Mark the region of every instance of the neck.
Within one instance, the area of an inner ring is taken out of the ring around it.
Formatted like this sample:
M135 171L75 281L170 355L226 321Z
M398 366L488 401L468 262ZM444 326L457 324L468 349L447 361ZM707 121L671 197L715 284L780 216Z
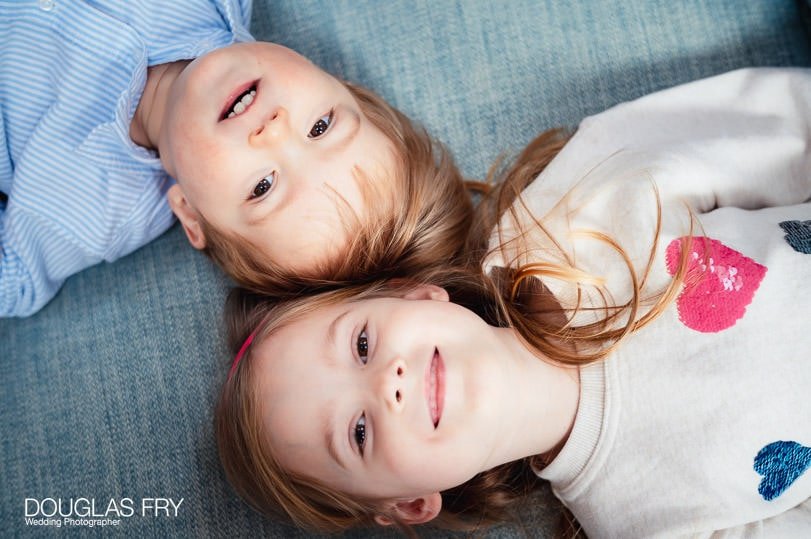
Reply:
M167 110L167 104L171 89L174 82L189 62L184 60L152 66L148 68L145 88L130 125L130 138L137 144L149 149L157 150L159 137L164 117Z
M580 386L579 368L555 363L549 358L537 356L526 348L513 329L499 328L500 337L504 343L507 359L507 378L509 390L504 393L504 421L500 428L500 442L492 454L492 466L536 455L543 455L549 459L554 458L566 441L573 426L578 407Z

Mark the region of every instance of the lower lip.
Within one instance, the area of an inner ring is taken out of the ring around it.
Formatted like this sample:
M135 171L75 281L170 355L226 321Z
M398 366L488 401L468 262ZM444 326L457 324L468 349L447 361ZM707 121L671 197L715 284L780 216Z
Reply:
M436 349L428 371L429 376L435 376L435 380L434 387L435 393L432 400L429 394L429 412L430 410L430 402L433 400L436 404L436 415L431 418L437 428L441 419L444 405L445 387L445 372L444 363L438 351ZM431 385L430 383L426 385L426 391L430 391Z

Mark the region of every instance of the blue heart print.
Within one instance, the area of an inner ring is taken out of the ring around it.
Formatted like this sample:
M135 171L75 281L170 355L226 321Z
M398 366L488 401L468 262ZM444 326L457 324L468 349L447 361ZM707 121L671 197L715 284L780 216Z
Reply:
M811 466L811 447L806 447L794 441L777 441L764 446L758 453L754 460L754 470L763 477L758 487L758 491L766 501L770 501L780 496L798 478Z
M786 232L785 239L794 250L801 253L811 254L811 220L809 221L786 221L779 223L780 227Z

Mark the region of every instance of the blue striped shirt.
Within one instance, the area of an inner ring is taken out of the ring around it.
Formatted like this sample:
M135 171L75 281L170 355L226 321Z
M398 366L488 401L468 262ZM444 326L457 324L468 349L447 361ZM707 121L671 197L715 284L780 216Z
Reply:
M25 316L36 312L54 296L68 276L103 260L112 261L135 250L164 232L174 221L164 195L173 180L165 173L155 153L132 143L128 129L145 85L148 66L196 57L235 42L252 40L248 30L252 0L187 0L167 2L160 0L0 0L0 191L9 197L0 204L0 316Z

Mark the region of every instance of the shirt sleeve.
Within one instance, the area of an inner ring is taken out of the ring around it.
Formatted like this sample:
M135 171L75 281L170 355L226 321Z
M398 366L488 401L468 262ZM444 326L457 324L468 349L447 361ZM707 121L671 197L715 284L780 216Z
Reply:
M220 8L224 13L225 20L229 29L233 34L233 40L236 42L247 42L255 40L250 32L250 26L253 0L217 0L217 4L220 4Z
M250 25L252 10L252 6L253 0L234 0L235 17L241 24L241 26L247 29Z
M46 219L21 211L14 207L13 197L10 197L7 209L0 217L0 301L0 317L28 316L36 312L52 299L59 289L67 276L100 261L100 256L94 257L79 246L66 234Z

